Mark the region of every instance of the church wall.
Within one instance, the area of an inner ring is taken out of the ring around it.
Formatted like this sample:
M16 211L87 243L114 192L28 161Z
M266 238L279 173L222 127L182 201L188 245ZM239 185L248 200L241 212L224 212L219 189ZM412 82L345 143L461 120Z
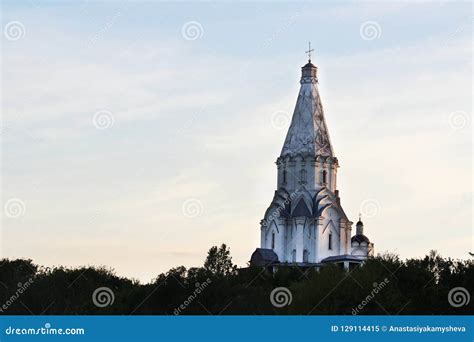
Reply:
M315 190L318 184L317 175L317 162L313 159L307 162L307 164L308 184L308 189L313 190Z
M333 177L334 179L333 172L333 164L331 163L326 163L326 165L325 169L327 170L328 176L328 183L327 185L328 189L334 192L333 187Z
M329 189L334 193L336 189L336 185L335 187L336 181L336 167L334 163L332 161L329 165L330 173L330 185Z
M283 163L279 163L277 160L277 189L281 187L282 187L283 183L283 172L285 168L284 167Z
M303 260L304 235L303 231L304 229L306 218L302 217L302 218L299 217L295 219L296 229L296 239L295 243L296 255L296 262L302 262Z
M269 227L265 229L263 248L272 249L276 253L280 261L284 256L285 234L285 226L284 219L274 219L269 222ZM274 242L271 241L274 239Z
M295 228L293 222L293 220L288 220L286 229L287 229L285 250L284 251L284 257L282 258L282 262L292 262L292 251L297 248L296 247L296 237Z
M344 254L350 254L351 252L350 240L351 238L351 224L345 220L341 219L340 222L340 249L339 254L343 255Z
M291 193L292 192L295 190L296 186L296 178L295 176L297 171L296 170L296 161L289 161L288 163L287 161L288 181L288 189Z
M297 157L291 160L287 159L277 162L278 167L277 172L277 178L278 188L284 187L290 193L298 189L303 185L313 194L315 191L325 185L330 191L334 193L336 189L336 175L337 167L333 161L329 162L317 161L312 158L307 158L303 160L301 157ZM323 171L326 171L326 183L323 183ZM305 173L301 173L303 169Z
M305 233L304 231L305 237L303 249L304 252L305 250L306 250L308 254L308 258L307 262L316 262L316 241L315 228L315 224L313 220L308 220L308 224L305 228ZM304 261L304 253L303 251L303 259Z
M340 255L340 218L338 214L334 208L330 208L323 212L324 217L323 217L318 238L319 236L319 252L317 258L317 263L326 257ZM331 241L331 249L329 249L329 233L332 236Z
M362 257L366 257L368 254L367 246L361 246L357 243L353 243L352 246L352 248L351 255L356 256Z
M291 263L294 259L293 254L296 250L296 262L303 262L304 258L304 251L306 250L308 254L308 262L318 262L328 256L339 255L341 250L351 251L345 245L347 241L346 236L341 236L339 223L340 218L337 210L331 209L326 212L323 216L331 215L333 221L332 236L332 249L328 251L328 236L327 232L320 236L317 235L322 233L322 229L318 230L312 218L305 218L302 220L294 219L289 219L287 223L282 225L279 235L278 244L274 249L281 262L287 262ZM326 162L312 158L303 158L299 156L291 159L287 158L277 162L278 178L278 186L285 188L293 199L298 198L294 193L304 185L312 197L320 187L325 185L333 193L335 189L336 165L332 162ZM326 170L326 183L323 185L323 170ZM265 248L271 248L271 242L265 244ZM329 221L324 219L324 227ZM293 205L296 204L294 200Z

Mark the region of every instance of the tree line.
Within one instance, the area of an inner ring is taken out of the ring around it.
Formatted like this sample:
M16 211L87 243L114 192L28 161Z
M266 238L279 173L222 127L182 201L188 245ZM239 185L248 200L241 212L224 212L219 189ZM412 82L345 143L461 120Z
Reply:
M396 255L387 253L373 257L351 271L346 271L334 265L329 265L316 270L287 265L272 272L268 269L254 267L240 268L233 264L229 248L224 244L210 249L202 267L187 268L179 266L159 275L149 283L143 284L136 280L117 276L113 270L103 267L86 267L74 268L37 266L32 260L20 259L13 260L5 259L0 260L0 314L7 315L78 315L148 315L279 315L283 314L302 315L383 315L387 314L420 315L458 315L472 314L474 308L469 294L474 288L474 269L472 259L460 260L444 258L434 251L421 258L402 260Z

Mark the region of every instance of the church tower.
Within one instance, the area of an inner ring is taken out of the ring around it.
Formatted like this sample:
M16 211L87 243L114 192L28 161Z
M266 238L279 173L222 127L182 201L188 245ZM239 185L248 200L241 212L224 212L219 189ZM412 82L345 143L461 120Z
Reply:
M356 225L356 235L351 238L351 247L353 256L357 256L364 257L373 255L373 247L374 249L373 243L371 243L368 237L364 235L364 225L359 214L359 220Z
M340 165L334 153L325 119L318 87L317 68L310 60L302 68L299 92L291 123L286 136L281 153L276 162L277 168L277 189L260 225L261 245L252 256L251 264L257 265L291 263L309 266L327 262L340 262L347 268L350 263L360 263L363 256L352 256L351 241L352 222L347 217L342 207L337 186L337 171Z

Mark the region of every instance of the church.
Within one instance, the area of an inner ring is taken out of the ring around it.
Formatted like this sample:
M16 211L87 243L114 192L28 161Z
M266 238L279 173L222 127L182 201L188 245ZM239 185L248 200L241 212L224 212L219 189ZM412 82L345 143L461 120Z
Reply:
M275 267L297 265L301 267L319 267L329 263L335 263L347 269L361 263L374 253L374 245L364 233L364 226L359 215L355 235L352 236L352 223L343 209L337 183L337 176L339 162L334 153L330 138L318 89L317 67L311 63L311 51L310 47L308 63L302 67L301 84L291 123L279 157L276 161L277 169L277 189L260 225L261 235L260 247L252 255L250 264L256 266Z

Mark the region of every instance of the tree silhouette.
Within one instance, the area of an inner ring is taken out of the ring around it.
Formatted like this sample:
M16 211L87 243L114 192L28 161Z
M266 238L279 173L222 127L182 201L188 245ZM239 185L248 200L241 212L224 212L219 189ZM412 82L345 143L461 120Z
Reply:
M253 267L238 269L232 262L229 248L223 244L209 248L203 267L186 268L180 265L158 275L151 283L142 284L137 281L117 276L113 270L103 267L83 267L77 268L55 267L39 267L30 260L18 259L14 260L0 259L0 314L43 314L70 315L83 314L100 315L147 314L163 315L254 314L343 314L347 315L390 314L431 315L435 314L466 315L473 312L473 302L468 295L462 305L454 306L450 304L449 297L454 288L463 288L469 293L474 287L474 261L444 258L434 251L422 258L414 258L402 261L397 255L385 253L369 259L349 273L333 265L323 267L319 270L290 267L280 267L273 274L263 268ZM292 299L286 307L273 306L270 298L272 291L279 287L284 287L291 293ZM99 306L92 300L95 290L105 287L111 291L114 300L106 306Z
M220 247L214 246L209 249L207 257L204 264L204 269L210 272L213 276L218 277L224 277L234 275L236 274L237 267L232 263L232 259L230 255L230 250L224 243Z

